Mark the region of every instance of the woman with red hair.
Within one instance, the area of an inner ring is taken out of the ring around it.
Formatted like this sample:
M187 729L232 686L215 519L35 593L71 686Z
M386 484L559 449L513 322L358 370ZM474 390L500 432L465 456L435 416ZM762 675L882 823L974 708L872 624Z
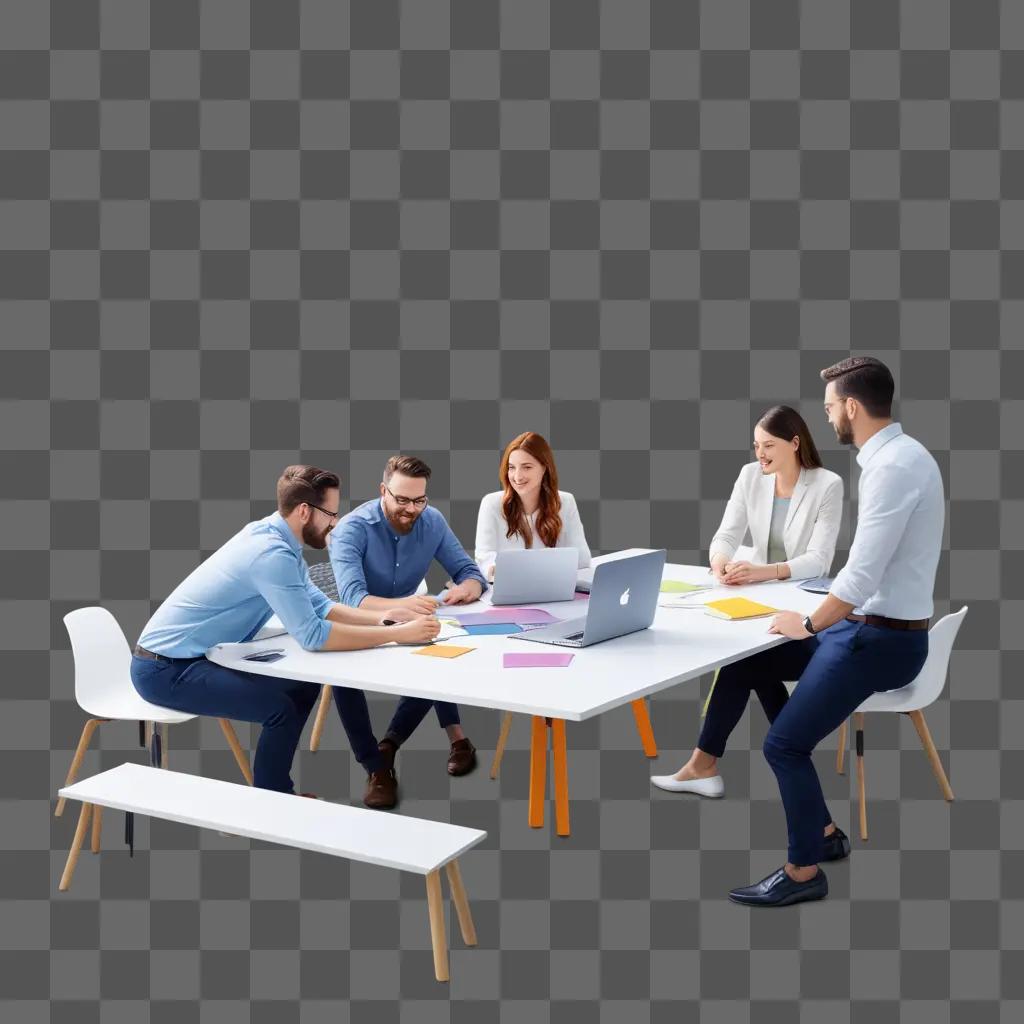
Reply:
M527 431L514 438L505 449L501 460L499 477L503 490L485 495L481 502L476 532L475 559L488 579L492 579L498 552L502 550L532 548L536 542L546 547L575 547L578 552L578 566L583 569L590 565L591 555L575 499L572 494L558 489L558 478L552 450L546 439L537 433Z

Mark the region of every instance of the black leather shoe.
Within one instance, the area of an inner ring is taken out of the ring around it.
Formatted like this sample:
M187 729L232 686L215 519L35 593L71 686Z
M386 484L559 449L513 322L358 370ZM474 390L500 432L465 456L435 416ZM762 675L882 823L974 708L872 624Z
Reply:
M847 858L851 851L851 844L846 834L837 826L832 834L824 838L821 861L837 861Z
M780 907L802 902L823 899L828 895L828 883L825 875L819 866L817 873L811 880L801 883L791 879L783 866L756 884L735 889L729 892L730 900L744 905L753 906Z

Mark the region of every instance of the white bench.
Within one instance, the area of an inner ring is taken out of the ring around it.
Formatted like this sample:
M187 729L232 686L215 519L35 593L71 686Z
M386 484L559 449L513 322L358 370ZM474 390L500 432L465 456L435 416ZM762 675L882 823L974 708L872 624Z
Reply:
M476 945L475 930L457 858L486 838L487 832L455 825L325 802L131 763L127 763L59 790L62 798L83 802L77 828L59 889L68 890L93 812L100 816L104 807L153 817L424 875L436 977L440 982L449 980L448 955L443 914L440 868L445 867L463 938L468 946Z

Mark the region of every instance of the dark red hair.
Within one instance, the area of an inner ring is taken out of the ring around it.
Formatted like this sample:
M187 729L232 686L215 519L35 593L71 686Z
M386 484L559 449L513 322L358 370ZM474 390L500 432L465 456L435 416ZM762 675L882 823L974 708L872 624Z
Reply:
M505 449L500 463L499 478L503 490L502 511L508 527L506 537L511 538L519 533L526 548L532 547L532 532L520 498L509 482L508 466L511 453L521 449L534 458L545 470L541 485L536 524L536 532L546 547L555 547L562 528L557 472L552 449L544 437L534 432L527 431L514 438Z

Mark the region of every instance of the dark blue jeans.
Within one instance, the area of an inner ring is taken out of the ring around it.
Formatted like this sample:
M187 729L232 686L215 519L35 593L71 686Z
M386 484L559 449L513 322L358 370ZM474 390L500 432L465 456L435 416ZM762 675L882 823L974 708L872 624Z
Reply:
M745 669L769 682L799 679L799 684L774 719L763 744L764 753L776 776L787 819L789 862L799 867L815 864L822 858L823 826L831 821L811 755L817 744L840 725L870 694L898 689L912 682L925 662L928 650L928 631L902 631L844 620L810 639L789 642L744 660Z
M333 686L333 696L352 751L357 760L368 773L384 769L385 761L378 748L378 741L373 731L365 692L361 689ZM442 728L461 723L457 704L431 701L425 698L401 697L384 736L399 748L412 734L433 706L436 711L439 724Z
M160 706L187 713L259 723L263 726L256 749L253 767L254 786L289 793L294 792L290 769L302 730L321 689L315 684L241 672L215 664L204 657L155 661L132 656L131 677L136 689L143 698Z

